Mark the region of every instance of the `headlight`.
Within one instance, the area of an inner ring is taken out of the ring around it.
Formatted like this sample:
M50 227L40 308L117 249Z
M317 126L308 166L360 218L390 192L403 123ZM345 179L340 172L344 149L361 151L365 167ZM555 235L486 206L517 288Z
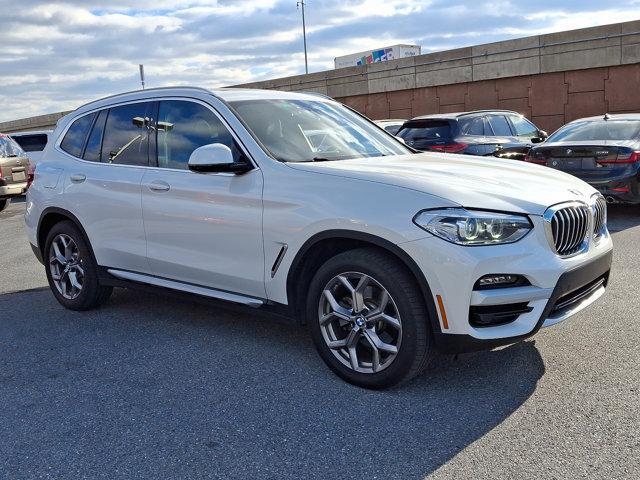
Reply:
M423 229L445 240L456 244L468 246L475 246L513 243L524 237L532 229L532 224L526 216L500 213L468 210L460 208L427 210L418 213L414 218L414 223Z

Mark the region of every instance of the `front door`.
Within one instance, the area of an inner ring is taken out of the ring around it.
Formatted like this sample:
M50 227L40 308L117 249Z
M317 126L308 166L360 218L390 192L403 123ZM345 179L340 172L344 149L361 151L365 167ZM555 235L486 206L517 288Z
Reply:
M189 170L187 164L190 154L198 147L214 143L222 143L230 147L237 162L250 162L228 128L211 108L199 102L188 100L160 100L156 129L157 168L149 168L142 180L142 206L149 264L154 275L172 280L264 298L264 260L262 236L262 172L256 168L242 175L223 173L197 173Z

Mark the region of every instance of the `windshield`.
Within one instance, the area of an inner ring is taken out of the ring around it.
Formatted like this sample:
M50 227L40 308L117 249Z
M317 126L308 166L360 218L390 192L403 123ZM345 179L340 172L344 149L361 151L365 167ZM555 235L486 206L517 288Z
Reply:
M25 154L21 147L11 138L5 135L0 134L0 158L12 157L25 156Z
M244 121L271 155L278 160L288 162L301 162L350 159L391 155L408 154L410 150L369 121L341 105L333 102L306 100L279 100L260 100L238 101L231 103L239 117Z
M640 135L640 121L616 120L600 121L595 121L574 123L566 126L560 129L548 138L547 142L572 141L603 141L610 140L614 141L629 140L637 140Z

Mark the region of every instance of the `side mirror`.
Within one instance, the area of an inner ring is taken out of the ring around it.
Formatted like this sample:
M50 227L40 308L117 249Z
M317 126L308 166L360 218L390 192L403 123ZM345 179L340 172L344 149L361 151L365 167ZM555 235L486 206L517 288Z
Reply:
M547 132L543 130L539 130L538 132L538 136L531 139L532 143L541 143L545 141L548 137L548 133Z
M400 141L401 143L406 145L406 143L405 139L396 135L396 137L395 135L396 140Z
M233 156L231 149L225 145L220 143L215 143L202 146L196 149L192 152L188 161L188 166L190 170L203 173L210 172L244 173L250 169L247 164L235 162Z

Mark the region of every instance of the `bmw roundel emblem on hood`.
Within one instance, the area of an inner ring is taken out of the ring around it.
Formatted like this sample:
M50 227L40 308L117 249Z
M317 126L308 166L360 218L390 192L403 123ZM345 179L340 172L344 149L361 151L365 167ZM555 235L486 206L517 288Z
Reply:
M582 192L578 190L574 189L568 189L568 191L576 196L582 196Z

